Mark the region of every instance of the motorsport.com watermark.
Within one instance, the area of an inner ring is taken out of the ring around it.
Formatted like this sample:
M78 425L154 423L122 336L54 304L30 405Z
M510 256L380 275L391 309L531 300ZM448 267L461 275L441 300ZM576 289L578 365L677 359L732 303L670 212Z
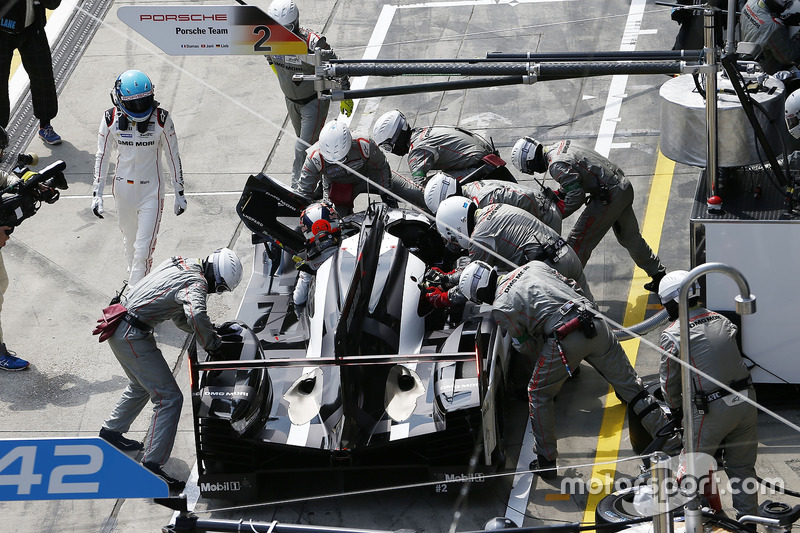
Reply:
M717 463L713 456L701 453L690 454L695 458L695 469L697 476L685 475L686 465L689 454L672 457L668 460L669 474L659 487L654 485L651 478L642 476L633 479L624 477L616 479L609 477L602 479L594 477L587 481L582 478L564 477L561 481L560 494L581 495L589 494L593 495L606 494L644 487L648 487L649 491L654 494L661 490L665 490L668 497L687 494L715 492L719 494L749 494L772 495L782 492L785 484L782 478L764 478L764 484L754 477L747 477L743 479L731 478L727 487L721 487L716 473L718 469Z

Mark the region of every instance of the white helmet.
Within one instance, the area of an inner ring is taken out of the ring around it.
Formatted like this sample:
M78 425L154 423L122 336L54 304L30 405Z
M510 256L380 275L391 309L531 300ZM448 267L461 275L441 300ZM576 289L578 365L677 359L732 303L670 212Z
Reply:
M534 139L526 136L518 140L513 147L511 157L513 165L522 172L528 174L532 174L536 172L544 172L547 168L543 152L543 147L541 143Z
M408 128L408 124L403 114L398 110L394 110L383 114L378 118L373 127L373 140L383 149L389 152L393 152L394 146L403 130Z
M228 248L220 248L207 257L206 262L211 268L213 274L214 290L216 293L227 291L231 291L235 289L241 281L243 274L243 268L239 259L235 253ZM211 285L211 281L209 278L209 285Z
M352 146L352 135L348 127L343 123L335 120L327 123L323 128L320 134L318 143L321 155L328 163L343 163L346 159L349 152Z
M469 237L474 227L475 212L477 209L477 204L470 199L462 197L455 196L445 199L440 205L436 214L437 229L443 238L450 243L456 244L466 249L469 244Z
M459 279L459 288L463 295L475 303L493 303L494 299L497 282L497 271L488 264L482 261L473 261L465 267Z
M295 0L273 0L266 13L277 22L291 31L296 32L299 28L299 11L294 1Z
M800 139L800 91L794 91L785 99L785 120L789 133L795 138Z
M455 195L461 195L461 188L457 179L442 171L437 171L429 180L424 189L424 199L427 206L431 213L436 214L439 206L444 200Z
M677 270L668 273L660 280L658 291L658 296L663 306L668 302L673 300L677 303L680 289L689 272L684 270ZM689 289L689 298L699 295L699 286L695 281Z

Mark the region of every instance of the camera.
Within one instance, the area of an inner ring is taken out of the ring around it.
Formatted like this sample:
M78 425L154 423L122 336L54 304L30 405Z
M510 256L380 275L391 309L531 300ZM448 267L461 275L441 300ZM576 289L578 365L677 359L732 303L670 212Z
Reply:
M17 157L17 167L36 166L38 163L39 159L37 154L33 153L28 154L20 153Z
M67 164L59 160L36 173L26 165L38 163L38 158L33 154L19 154L18 159L18 166L12 171L20 180L0 191L0 226L7 226L12 229L5 231L9 234L26 219L34 215L41 206L42 202L50 204L55 203L60 197L59 189L63 190L69 188L63 172Z

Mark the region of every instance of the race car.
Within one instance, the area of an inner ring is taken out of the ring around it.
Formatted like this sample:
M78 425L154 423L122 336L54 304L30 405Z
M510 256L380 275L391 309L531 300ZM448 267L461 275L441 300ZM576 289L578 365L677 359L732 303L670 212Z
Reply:
M439 492L460 481L480 481L503 465L505 396L510 364L510 340L491 319L489 307L469 303L447 310L433 309L423 297L429 265L446 267L457 260L425 215L377 203L343 220L342 238L337 250L317 271L306 306L295 308L291 296L304 255L304 238L297 228L300 213L311 201L261 173L249 178L236 210L254 237L254 268L235 322L220 326L224 349L212 357L191 347L192 398L200 489L203 496L243 500L271 494L330 493L416 481L431 481Z

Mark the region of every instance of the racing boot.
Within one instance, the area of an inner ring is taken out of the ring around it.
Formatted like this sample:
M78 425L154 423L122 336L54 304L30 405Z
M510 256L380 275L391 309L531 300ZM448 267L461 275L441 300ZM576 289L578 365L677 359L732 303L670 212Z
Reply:
M537 454L537 458L530 462L529 467L530 470L534 471L533 473L545 480L550 481L556 479L558 475L556 467L556 459L548 459L543 456Z
M143 449L143 443L124 437L122 433L109 430L104 427L102 427L98 435L118 449L124 451L135 451Z
M173 478L164 472L160 465L154 462L143 462L142 465L156 475L165 481L169 488L170 492L181 492L185 487L185 482Z

